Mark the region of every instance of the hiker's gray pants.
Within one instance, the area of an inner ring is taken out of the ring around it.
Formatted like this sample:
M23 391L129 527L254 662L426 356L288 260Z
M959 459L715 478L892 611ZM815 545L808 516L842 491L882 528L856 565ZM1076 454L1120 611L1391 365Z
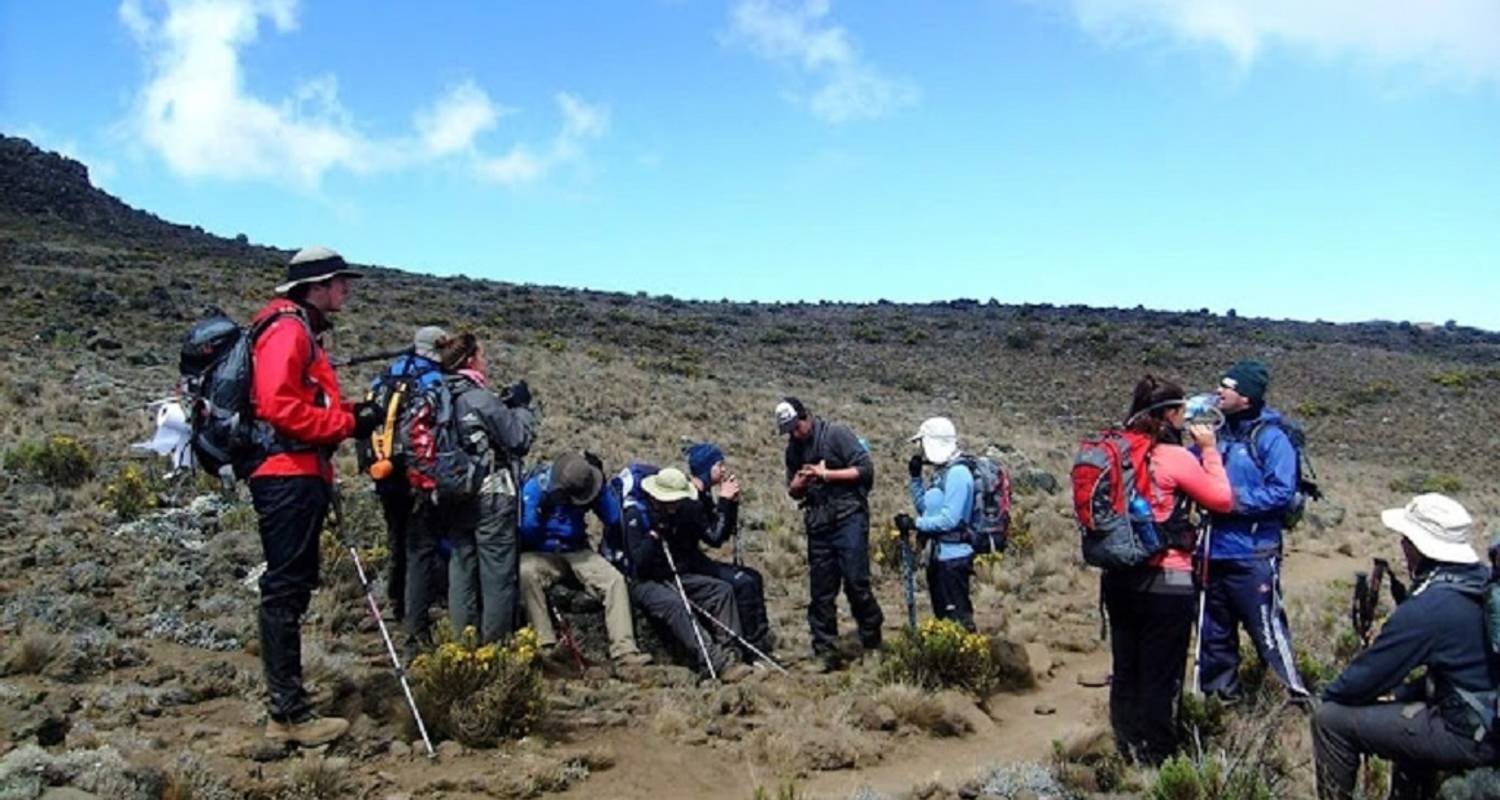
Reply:
M1436 797L1437 771L1471 768L1492 763L1497 751L1489 741L1479 742L1451 731L1436 707L1420 703L1382 703L1365 706L1347 706L1324 701L1313 716L1312 725L1318 793L1320 800L1352 800L1363 757L1371 755L1390 760L1394 764L1390 800L1409 800Z
M702 659L694 629L696 623L716 672L721 672L731 663L729 653L722 643L734 641L717 626L688 611L674 581L669 578L665 580L639 580L630 585L631 601L648 616L664 624L670 631L680 648L691 654L697 668L703 670ZM693 574L682 574L681 579L687 595L692 601L736 633L742 633L733 587L727 582L711 577Z
M494 492L480 495L477 519L473 527L450 531L452 549L449 564L449 611L453 629L458 632L471 625L477 627L481 643L495 642L508 637L514 630L517 613L519 570L516 497L512 494Z

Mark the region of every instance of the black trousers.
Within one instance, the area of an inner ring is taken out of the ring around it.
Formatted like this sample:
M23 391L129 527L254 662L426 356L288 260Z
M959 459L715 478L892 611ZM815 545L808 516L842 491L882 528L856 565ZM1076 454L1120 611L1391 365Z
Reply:
M716 561L699 552L696 557L691 556L681 559L679 566L683 574L697 574L715 578L730 584L733 590L743 637L755 647L767 654L771 652L773 644L764 597L763 579L759 572L751 568ZM756 660L754 654L746 648L742 648L746 663Z
M681 650L690 654L696 666L706 672L702 662L704 649L716 673L720 674L732 663L727 645L733 641L720 627L691 613L683 601L675 580L667 578L663 580L637 580L630 585L630 600L647 615L665 625ZM733 589L727 582L703 575L682 573L681 580L687 597L706 612L737 633L741 631ZM699 646L700 634L704 643L701 651Z
M882 611L872 591L869 564L869 521L867 512L858 512L822 530L808 532L808 548L810 597L807 614L814 652L823 658L836 653L837 627L837 596L842 586L856 622L860 639L865 649L877 649L881 643Z
M433 602L448 596L448 578L447 561L441 552L440 543L444 523L441 510L425 500L416 500L407 529L405 605L404 625L407 637L408 655L431 644L429 610Z
M309 605L312 591L319 585L319 540L331 499L331 486L319 476L252 478L249 483L267 567L259 582L261 598L258 615L262 661L269 693L269 715L276 721L295 720L310 713L310 703L302 681L300 622Z
M377 492L387 530L387 542L390 558L387 580L387 601L395 619L400 620L404 617L407 562L407 541L409 524L414 505L414 499L410 490L402 489Z
M976 630L970 593L973 564L973 556L941 561L934 556L929 559L926 573L934 614L939 619L955 621L971 632Z
M1322 800L1352 800L1362 759L1371 755L1391 760L1393 767L1390 800L1412 800L1436 797L1438 772L1493 764L1497 751L1492 741L1477 742L1450 729L1437 708L1426 704L1381 703L1367 706L1346 706L1331 702L1322 702L1313 717L1312 724L1318 797Z
M1178 741L1175 714L1184 676L1197 600L1188 579L1181 591L1164 591L1153 586L1150 573L1131 572L1123 574L1106 574L1103 583L1103 595L1110 626L1113 663L1110 690L1110 721L1119 750L1149 764L1159 763L1177 750Z

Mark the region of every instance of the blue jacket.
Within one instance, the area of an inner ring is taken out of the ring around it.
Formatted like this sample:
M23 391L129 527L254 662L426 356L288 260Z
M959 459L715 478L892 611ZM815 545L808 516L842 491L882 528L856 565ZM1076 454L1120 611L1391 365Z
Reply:
M1456 689L1477 693L1490 691L1497 687L1496 673L1486 654L1485 618L1482 593L1490 572L1483 564L1467 565L1441 564L1421 578L1411 596L1394 610L1370 647L1358 655L1323 693L1324 700L1355 706L1372 704L1392 689L1398 702L1425 700L1439 707L1445 720L1455 732L1466 736L1472 733L1474 722ZM1427 666L1427 680L1403 685L1407 675L1420 666ZM1424 697L1428 684L1432 693Z
M954 463L935 473L930 484L925 484L920 477L911 478L909 488L913 505L919 516L913 521L919 533L936 541L934 553L939 562L969 557L974 554L973 546L967 541L968 528L972 510L974 479L968 467L960 463Z
M527 552L576 552L589 548L586 514L590 509L601 520L607 535L620 525L621 507L618 499L608 486L603 487L590 507L582 507L563 502L548 502L547 495L551 480L551 466L536 470L525 482L522 491L522 515L519 533L521 550Z
M1241 560L1274 556L1280 553L1282 546L1282 517L1295 501L1297 489L1297 455L1289 437L1280 426L1281 414L1266 406L1258 415L1233 418L1222 429L1218 445L1234 496L1234 509L1229 513L1212 515L1210 559ZM1256 438L1257 455L1249 452L1251 432L1262 422L1264 427Z

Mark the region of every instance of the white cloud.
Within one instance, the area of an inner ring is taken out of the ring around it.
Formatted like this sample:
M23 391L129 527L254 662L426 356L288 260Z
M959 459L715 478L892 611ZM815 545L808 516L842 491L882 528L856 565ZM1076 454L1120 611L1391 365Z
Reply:
M569 93L561 92L554 97L564 121L562 127L544 152L537 153L522 145L517 146L502 157L477 157L476 165L481 176L491 181L504 184L516 184L532 181L558 167L579 160L583 151L584 142L602 137L608 130L609 121L607 109L591 105Z
M493 128L503 112L490 98L486 92L470 80L454 87L430 108L419 112L416 117L416 126L429 152L440 156L468 150L473 147L474 139L480 134Z
M740 0L731 11L731 40L744 43L759 56L792 69L814 85L808 94L793 95L821 119L836 123L881 117L916 101L919 93L914 84L904 79L888 77L863 57L845 29L829 22L830 0Z
M1270 45L1305 50L1324 57L1347 58L1378 67L1415 67L1431 78L1468 84L1484 82L1500 84L1500 4L1492 0L1044 0L1065 5L1084 29L1108 41L1135 41L1165 38L1220 47L1246 68Z
M142 0L122 0L118 16L135 37L148 64L146 84L139 91L128 125L132 133L160 156L175 173L190 177L267 180L314 189L331 170L362 174L406 169L442 159L456 159L482 179L514 184L539 179L556 166L582 158L581 141L602 135L607 119L602 112L570 96L560 95L562 129L544 157L532 157L524 144L513 145L507 156L495 157L482 152L477 140L493 131L506 111L472 80L458 83L414 114L412 132L379 138L366 135L339 99L337 76L326 74L302 81L291 95L280 100L258 97L247 90L241 51L255 43L266 20L275 33L287 34L297 28L297 0L162 0L149 6Z

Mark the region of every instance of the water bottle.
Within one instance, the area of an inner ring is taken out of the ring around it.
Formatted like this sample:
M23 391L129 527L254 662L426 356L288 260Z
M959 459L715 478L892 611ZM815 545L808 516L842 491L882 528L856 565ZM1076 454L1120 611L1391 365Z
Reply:
M1139 495L1133 495L1130 500L1128 506L1133 530L1147 552L1154 553L1160 549L1160 540L1150 506L1146 499Z

